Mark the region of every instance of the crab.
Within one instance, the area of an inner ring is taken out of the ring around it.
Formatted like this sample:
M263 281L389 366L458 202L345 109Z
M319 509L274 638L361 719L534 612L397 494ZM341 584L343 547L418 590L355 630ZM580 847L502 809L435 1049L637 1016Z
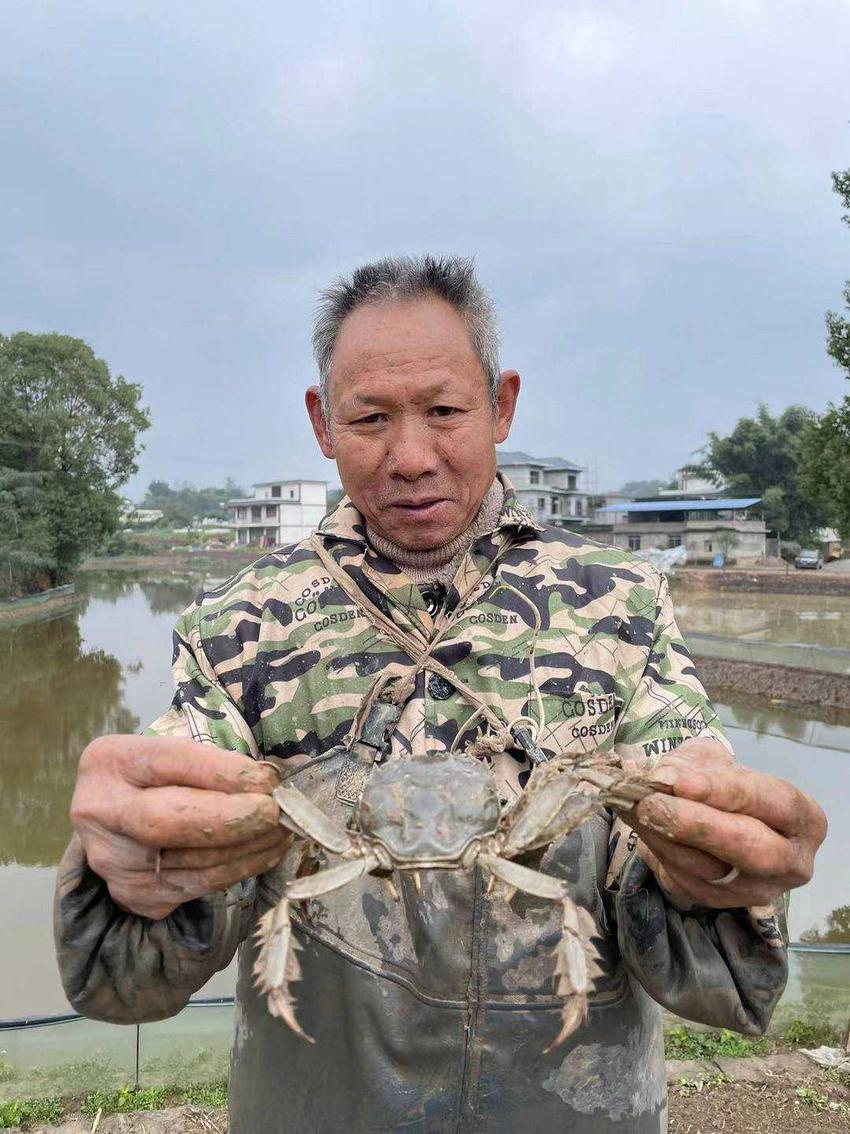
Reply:
M465 754L429 753L393 759L373 767L354 810L350 829L335 822L296 788L281 783L273 792L283 826L342 860L337 864L287 882L282 900L261 917L256 934L259 947L254 973L258 990L266 996L269 1012L312 1043L298 1023L290 984L301 978L291 920L292 905L330 893L371 873L385 874L392 891L391 871L411 871L418 890L420 870L480 868L489 875L489 891L498 881L507 888L507 901L518 891L561 904L562 937L556 947L555 992L563 1001L560 1031L546 1052L560 1045L587 1019L588 997L600 972L597 952L591 941L596 931L591 913L574 904L565 881L513 861L516 857L549 844L572 831L604 806L626 812L653 790L666 790L639 773L626 773L615 759L596 754L574 758L561 757L535 767L524 793L507 809L501 806L495 778L488 764Z

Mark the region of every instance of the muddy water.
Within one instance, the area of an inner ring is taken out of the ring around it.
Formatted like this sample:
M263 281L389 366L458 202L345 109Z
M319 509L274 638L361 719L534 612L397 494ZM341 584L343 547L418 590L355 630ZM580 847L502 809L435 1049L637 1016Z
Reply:
M850 648L850 597L830 595L758 594L726 592L709 592L697 594L691 590L673 590L679 624L684 631L748 640Z
M106 732L132 732L162 712L171 699L170 636L174 618L200 589L216 582L199 578L151 578L115 574L87 578L81 609L60 618L0 632L0 778L0 909L4 910L0 935L0 1018L49 1013L67 1008L53 960L50 908L54 866L69 836L68 809L79 753L90 738ZM813 927L827 933L829 913L849 903L846 863L850 857L850 830L843 819L850 786L850 730L776 712L721 705L720 710L741 761L797 782L823 802L833 821L814 882L793 896L790 925L795 938ZM805 610L814 610L814 599L767 595L768 619L780 616L772 601L805 603ZM218 975L206 991L211 994L231 993L234 979L230 972ZM723 603L745 599L753 607L750 596L723 595Z

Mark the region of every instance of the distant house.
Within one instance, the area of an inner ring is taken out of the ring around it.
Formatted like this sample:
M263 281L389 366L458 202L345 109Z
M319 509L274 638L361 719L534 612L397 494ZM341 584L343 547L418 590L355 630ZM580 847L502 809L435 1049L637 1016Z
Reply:
M323 481L299 480L283 480L254 484L254 497L227 501L230 515L230 529L235 532L235 544L272 547L301 540L311 535L327 511L327 484Z
M766 554L766 530L764 521L757 509L761 498L671 498L660 494L654 498L626 503L620 502L600 508L596 514L601 521L606 514L611 518L611 526L605 531L593 531L596 537L622 548L638 552L654 548L665 549L684 546L689 563L710 563L716 554L723 552L728 560L741 562L764 558Z
M697 497L704 498L721 497L728 491L724 484L716 484L710 480L692 472L685 468L676 470L675 477L676 487L671 489L661 489L657 495L664 497Z
M590 498L581 484L581 477L586 469L560 457L535 457L521 451L497 451L498 469L503 470L515 489L519 500L529 512L542 522L550 525L571 528L583 525L591 515Z

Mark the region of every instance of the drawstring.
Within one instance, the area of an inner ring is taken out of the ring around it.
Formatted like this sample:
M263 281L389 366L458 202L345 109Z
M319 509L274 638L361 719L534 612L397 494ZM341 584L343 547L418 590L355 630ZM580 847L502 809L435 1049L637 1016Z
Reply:
M474 721L483 718L491 730L466 748L471 755L490 756L503 752L513 744L515 728L520 725L532 732L532 739L539 735L545 724L544 707L536 676L534 655L541 626L540 614L533 602L513 585L498 580L494 590L505 589L516 595L532 609L534 625L529 654L530 680L538 714L538 721L523 716L508 722L453 672L433 657L433 653L451 627L453 614L444 608L436 620L430 641L420 642L417 635L405 631L383 612L357 585L326 548L317 532L311 538L313 548L331 577L373 623L412 659L413 669L403 669L395 664L387 667L373 685L356 715L349 738L356 737L376 700L385 699L399 705L412 695L418 674L428 668L448 681L474 707L474 712L459 731L451 748L454 752L460 736L468 732ZM459 597L455 611L460 609L481 581L480 575L471 581ZM508 550L509 543L490 561L489 568L493 568L501 555Z

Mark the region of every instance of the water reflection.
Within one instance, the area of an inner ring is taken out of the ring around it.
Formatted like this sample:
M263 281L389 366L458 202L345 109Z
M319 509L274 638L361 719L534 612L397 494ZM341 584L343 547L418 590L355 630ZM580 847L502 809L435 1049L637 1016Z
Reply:
M679 626L686 632L710 634L723 637L784 643L802 643L822 646L847 648L850 643L850 597L839 595L752 594L748 593L699 593L674 585L673 594Z
M3 690L3 726L0 732L0 771L3 787L0 799L0 861L45 866L56 862L70 834L67 812L80 753L92 737L108 732L134 732L140 721L122 701L122 669L116 658L99 649L84 649L76 614L56 619L15 628L0 634L0 686Z

